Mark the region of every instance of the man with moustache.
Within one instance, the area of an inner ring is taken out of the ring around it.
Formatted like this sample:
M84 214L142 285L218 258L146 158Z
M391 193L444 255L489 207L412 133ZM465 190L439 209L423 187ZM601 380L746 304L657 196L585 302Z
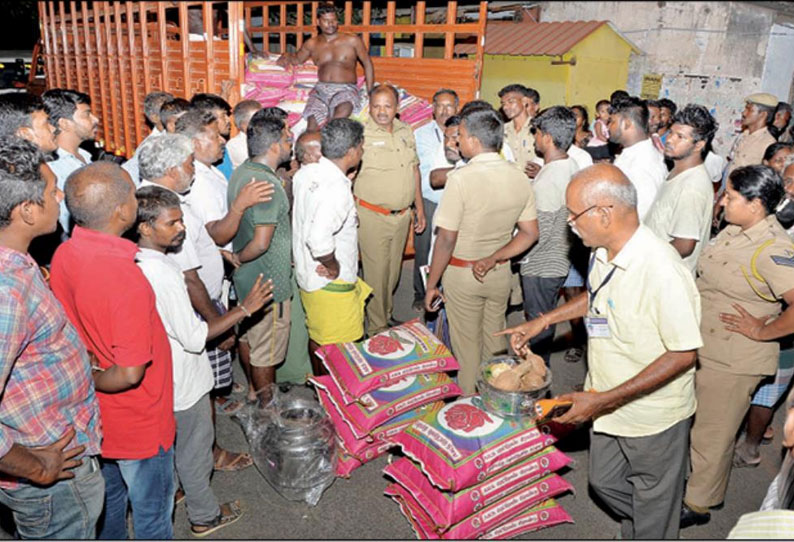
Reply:
M734 143L728 157L728 166L723 178L727 179L732 171L742 166L761 164L767 147L775 142L775 139L769 131L768 126L773 119L774 112L778 102L777 98L773 95L768 93L756 93L745 97L745 107L741 115L742 126L743 130Z
M649 539L678 538L681 501L688 462L688 441L691 418L695 411L694 370L697 349L702 345L700 330L700 297L693 277L669 243L661 240L638 220L636 188L617 167L600 163L580 171L567 186L566 198L569 225L592 250L585 292L538 318L502 332L511 335L511 345L516 352L523 352L528 341L551 325L584 316L588 332L588 373L583 387L589 391L562 395L558 399L573 401L570 410L554 419L561 424L576 424L594 420L590 434L589 485L611 512L622 520L621 538Z
M238 520L242 515L241 502L237 500L220 505L210 486L210 480L213 470L213 453L214 431L209 394L215 384L205 347L207 341L224 332L261 308L272 296L270 283L263 281L261 276L246 298L234 309L208 324L198 318L192 308L181 269L166 253L181 250L186 237L179 195L168 189L154 184L140 188L136 193L138 205L136 228L139 250L135 261L151 285L156 299L156 307L168 335L173 363L174 409L177 437L174 456L176 473L185 495L188 518L193 535L207 535Z
M689 104L675 115L665 147L665 157L675 165L660 189L654 202L645 219L645 224L662 239L669 242L678 252L694 277L697 259L703 247L708 241L710 232L713 196L713 188L709 174L704 165L704 158L719 125L703 105Z
M255 287L258 276L263 275L273 280L273 302L241 327L240 341L248 344L250 354L251 382L255 392L261 392L259 400L264 405L269 399L269 387L275 380L276 366L284 361L289 343L292 289L292 263L290 205L285 191L276 173L278 166L290 159L293 141L291 133L286 123L262 110L253 115L248 125L247 140L250 158L236 169L229 184L228 199L232 203L242 189L251 182L262 185L272 185L274 189L272 201L257 204L245 210L239 227L232 241L234 254L240 264L232 276L237 296L243 298Z
M300 65L310 58L318 68L319 81L312 90L302 115L307 121L307 131L315 131L331 118L346 118L360 105L356 71L357 62L361 62L365 75L367 92L371 91L375 82L374 68L365 45L359 36L351 34L338 32L338 18L333 3L322 3L317 8L316 14L318 26L320 31L318 35L305 41L297 53L285 53L278 59L278 64L284 67Z
M440 89L434 94L432 102L433 108L433 121L419 128L414 132L422 186L422 196L426 223L429 225L441 197L441 191L434 190L430 183L430 172L442 158L444 153L445 123L449 118L457 113L459 102L458 94L453 90L447 89ZM414 236L414 247L415 251L413 280L414 296L413 309L419 311L423 311L425 290L421 274L420 268L428 263L432 232L432 228L426 228L423 232Z
M398 100L397 89L386 84L374 87L370 94L369 118L364 122L364 151L359 172L353 188L359 219L359 243L364 281L373 288L373 296L367 306L367 329L370 337L398 323L392 318L393 294L398 284L402 265L402 258L413 217L415 234L424 232L426 224L414 135L408 125L396 119Z
M147 140L140 146L139 163L142 180L141 188L148 186L159 186L174 192L179 198L186 234L180 250L168 252L168 256L182 271L193 308L210 324L222 316L212 303L208 288L223 272L223 263L217 246L187 197L194 183L195 173L194 146L187 136L179 134L164 134ZM271 197L273 188L250 182L234 203L232 208L244 210L259 201ZM246 453L235 453L216 446L219 470L238 469L253 464L250 455ZM243 211L229 212L223 220L229 222L228 227L237 231Z
M16 533L19 538L38 538L90 539L96 537L96 524L103 506L104 484L98 461L102 436L99 410L87 352L76 330L27 251L31 240L56 230L62 193L57 187L54 174L42 179L39 172L45 158L32 143L13 137L0 138L0 154L13 150L14 173L0 172L0 299L0 361L5 377L1 388L0 421L0 502L10 509L16 523ZM17 149L11 148L12 140L17 140ZM4 170L10 164L3 160Z
M508 160L515 162L524 173L530 178L534 178L540 168L539 164L535 163L536 154L534 144L534 136L531 131L530 121L534 118L539 108L540 96L537 91L520 84L511 84L501 89L498 94L501 101L501 109L507 120L504 125L504 133L505 147L510 150L505 152Z
M661 122L660 113L661 115L661 106L659 100L648 100L647 104L649 115L648 125L651 139L655 147L659 152L664 153L664 143L662 142L658 132L660 128Z
M56 153L57 159L47 163L56 176L59 190L64 190L66 180L72 172L92 162L90 153L79 147L83 142L95 139L98 129L98 118L91 112L91 100L88 95L74 90L56 88L48 90L41 95L51 124L55 127ZM68 208L62 200L59 221L63 229L64 237L69 235L71 227Z
M659 109L659 126L658 133L660 141L663 145L665 145L670 132L670 128L672 125L674 116L677 111L677 105L671 100L667 98L658 99Z

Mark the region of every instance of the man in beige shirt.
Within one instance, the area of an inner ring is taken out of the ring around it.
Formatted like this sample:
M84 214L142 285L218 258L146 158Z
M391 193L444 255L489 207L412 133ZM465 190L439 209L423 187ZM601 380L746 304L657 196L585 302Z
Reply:
M529 178L534 178L541 166L533 161L536 157L534 136L531 131L530 122L539 109L540 96L537 91L520 84L511 84L501 89L498 94L501 101L501 109L508 121L504 125L504 143L507 148L505 154L508 159L515 162L521 170L525 172Z
M412 221L416 234L425 230L425 218L414 136L410 126L396 119L398 100L397 90L389 85L378 85L370 92L369 117L364 124L364 150L360 170L354 184L354 193L359 219L359 241L364 281L373 288L373 295L367 306L367 329L370 336L396 324L392 317L393 295L399 281L403 255ZM415 214L410 210L415 203Z
M622 519L622 538L651 539L678 538L680 509L688 460L688 437L691 418L695 411L694 372L696 349L702 345L699 328L700 298L692 276L672 247L638 222L636 188L616 166L600 163L579 172L568 185L566 199L571 227L592 250L586 292L543 316L503 332L510 333L513 349L521 353L529 339L551 325L584 316L588 333L588 372L584 388L591 391L562 395L559 399L572 401L572 408L555 420L567 424L581 423L593 419L589 465L590 486L612 512Z
M733 170L742 166L761 164L766 149L770 144L775 143L775 139L768 130L767 125L771 123L778 100L774 95L767 93L756 93L745 97L745 107L741 116L743 131L734 143L728 158L728 166L724 179L728 177Z
M533 189L525 176L514 164L507 163L498 153L502 140L502 122L496 110L482 108L468 111L461 115L459 142L461 154L469 160L466 165L449 173L444 193L434 219L437 235L432 255L425 300L425 310L432 312L439 309L434 304L441 295L439 284L442 278L453 351L460 363L458 382L466 394L474 394L478 368L481 361L506 350L506 343L502 337L495 337L494 333L503 328L511 284L511 275L507 259L526 251L539 238ZM512 236L517 224L518 234Z
M680 254L685 264L694 276L696 263L702 249L709 239L712 212L713 190L710 176L704 165L704 156L718 127L717 123L705 107L701 105L689 104L675 115L665 146L665 157L673 162L674 166L667 179L662 185L645 219L645 224L661 239L670 243Z

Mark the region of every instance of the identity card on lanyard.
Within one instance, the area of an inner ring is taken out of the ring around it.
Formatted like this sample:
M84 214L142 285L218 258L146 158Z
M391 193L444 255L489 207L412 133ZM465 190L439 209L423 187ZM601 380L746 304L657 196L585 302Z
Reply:
M595 315L591 316L589 315L585 317L585 325L587 332L589 338L611 338L607 317L600 315L598 309L594 307L594 302L598 293L611 279L617 267L613 267L597 288L593 291L589 278L594 264L595 256L595 252L593 252L590 259L586 281L586 285L589 297L588 307L594 311Z

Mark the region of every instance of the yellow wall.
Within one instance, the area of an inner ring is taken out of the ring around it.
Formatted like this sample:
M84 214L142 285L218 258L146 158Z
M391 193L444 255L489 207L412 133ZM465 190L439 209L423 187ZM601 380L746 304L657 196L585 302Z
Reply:
M564 103L566 87L570 66L566 65L551 66L552 57L542 56L485 55L480 97L498 108L500 104L498 93L500 89L509 84L518 83L533 88L539 92L541 97L541 107L560 103Z
M536 56L485 55L480 97L499 108L498 90L511 83L520 83L535 89L541 94L541 108L557 105L568 105L581 104L587 108L592 122L596 102L602 98L607 99L613 90L625 87L628 73L628 63L631 50L630 46L605 24L580 42L564 55L563 61L576 56L576 65L551 65L552 60L559 60L557 56Z
M603 25L572 48L569 54L576 57L577 65L571 68L566 97L566 105L584 104L590 115L590 121L594 120L595 104L601 99L609 99L609 95L616 89L625 89L628 73L628 62L632 48L607 25Z

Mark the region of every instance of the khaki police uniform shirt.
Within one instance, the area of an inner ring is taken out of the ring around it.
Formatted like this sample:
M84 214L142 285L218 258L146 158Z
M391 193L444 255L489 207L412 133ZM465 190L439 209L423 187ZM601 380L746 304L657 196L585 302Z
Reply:
M531 184L525 174L512 163L506 162L497 152L487 152L475 156L464 166L449 173L445 189L434 219L434 225L450 231L458 231L458 236L453 256L466 260L475 260L489 256L509 242L517 222L529 221L537 218L534 193Z
M606 319L609 337L591 335L588 339L588 372L584 388L602 392L620 385L637 375L667 351L691 351L703 345L699 329L700 313L700 300L693 276L672 246L659 238L646 226L641 225L610 262L605 248L595 249L592 267L588 275L590 292L596 291L596 295L589 294L588 317ZM696 408L693 367L654 391L637 398L609 413L595 418L593 427L594 431L621 437L640 437L658 434L692 415Z
M781 314L781 296L794 287L794 244L773 214L744 232L739 226L729 225L705 246L697 265L697 285L701 295L703 307L701 330L705 345L698 351L700 364L716 370L743 375L774 375L777 369L780 344L775 341L754 341L739 333L728 331L719 317L720 312L736 314L733 304L737 303L756 317ZM759 278L754 277L751 265L753 258Z
M768 146L776 142L775 138L771 135L766 127L751 133L747 129L741 134L735 143L731 153L731 157L728 174L737 168L750 165L758 165L762 163L764 154Z
M515 126L513 121L509 121L504 124L504 132L505 142L509 146L516 163L523 172L527 164L536 158L534 143L534 136L530 131L531 119L528 118L520 130L516 131Z
M393 122L393 129L391 133L377 124L372 118L368 117L364 124L364 149L360 170L354 182L354 195L367 202L391 210L402 210L413 204L416 192L415 169L418 163L414 136L410 126L396 119Z

